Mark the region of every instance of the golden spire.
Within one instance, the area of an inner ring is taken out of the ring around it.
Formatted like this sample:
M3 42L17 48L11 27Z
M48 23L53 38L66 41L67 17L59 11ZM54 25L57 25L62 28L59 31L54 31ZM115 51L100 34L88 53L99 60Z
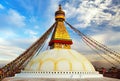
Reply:
M58 11L55 12L55 20L63 20L61 21L65 20L65 13L66 12L62 11L62 8L60 4L58 10Z
M66 12L62 11L62 8L60 4L59 7L58 11L55 12L55 19L57 23L54 31L50 42L49 41L49 45L51 49L55 48L59 48L70 49L71 47L70 46L72 43L72 41L69 35L67 30L66 29L65 25L64 24L65 17L65 13Z
M59 10L62 10L61 3L59 6Z

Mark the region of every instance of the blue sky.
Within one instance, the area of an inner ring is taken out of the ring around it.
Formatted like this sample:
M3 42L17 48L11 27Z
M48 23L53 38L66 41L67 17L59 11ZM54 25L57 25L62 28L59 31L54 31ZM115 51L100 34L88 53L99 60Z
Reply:
M54 14L57 9L58 9L58 5L61 4L66 14L66 20L70 23L75 27L82 31L83 33L87 34L95 39L100 42L119 52L120 52L120 5L120 1L118 0L48 0L0 0L0 63L8 62L14 59L20 54L27 48L47 30L54 22ZM68 30L70 34L74 41L73 49L77 49L75 50L80 51L85 54L86 54L90 53L90 49L81 42L78 42L79 41L78 37L74 35L72 31L67 27ZM90 56L94 56L94 60L95 59L99 58L96 55L91 52L92 54L87 56L89 57ZM77 46L78 43L81 45Z

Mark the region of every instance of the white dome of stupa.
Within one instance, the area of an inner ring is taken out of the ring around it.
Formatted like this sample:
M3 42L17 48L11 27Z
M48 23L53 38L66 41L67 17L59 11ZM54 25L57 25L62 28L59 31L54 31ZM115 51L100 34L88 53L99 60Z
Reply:
M50 49L52 50L48 50L41 53L35 57L31 59L29 63L27 65L25 69L25 71L80 71L89 72L89 71L91 72L95 72L95 70L92 64L81 54L74 50L70 49Z

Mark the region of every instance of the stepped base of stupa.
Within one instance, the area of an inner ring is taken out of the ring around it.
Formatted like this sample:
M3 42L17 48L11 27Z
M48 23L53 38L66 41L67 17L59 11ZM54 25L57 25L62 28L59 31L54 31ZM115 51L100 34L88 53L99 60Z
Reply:
M27 78L25 77L31 78L29 77L38 78L101 78L104 76L102 75L97 72L86 72L72 71L60 71L62 72L58 71L49 71L51 72L48 71L44 72L46 71L37 72L39 71L34 72L36 71L23 71L20 73L15 75L15 77L20 77Z
M33 77L29 78L27 78L23 77L25 78L21 77L23 78L17 77L12 77L10 78L6 78L2 81L120 81L119 79L108 78L104 77L100 78L81 78L77 79L79 78L75 79L77 78L71 78L73 79L69 78L31 78Z

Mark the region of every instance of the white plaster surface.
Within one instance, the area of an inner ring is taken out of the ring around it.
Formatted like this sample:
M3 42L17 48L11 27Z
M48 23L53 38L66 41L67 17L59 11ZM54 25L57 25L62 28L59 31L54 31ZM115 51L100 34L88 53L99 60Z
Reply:
M15 77L21 77L21 78L25 77L26 79L26 77L31 78L29 77L34 78L101 78L104 76L102 75L97 72L75 72L77 71L74 72L70 71L72 72L68 71L64 72L60 71L62 72L57 71L51 72L42 72L28 71L23 71L20 73L15 75Z
M48 50L43 52L39 54L35 57L31 59L31 60L28 64L25 69L27 71L88 71L95 72L95 70L92 64L88 61L86 57L83 56L83 55L76 51L71 49L50 49L52 50Z

